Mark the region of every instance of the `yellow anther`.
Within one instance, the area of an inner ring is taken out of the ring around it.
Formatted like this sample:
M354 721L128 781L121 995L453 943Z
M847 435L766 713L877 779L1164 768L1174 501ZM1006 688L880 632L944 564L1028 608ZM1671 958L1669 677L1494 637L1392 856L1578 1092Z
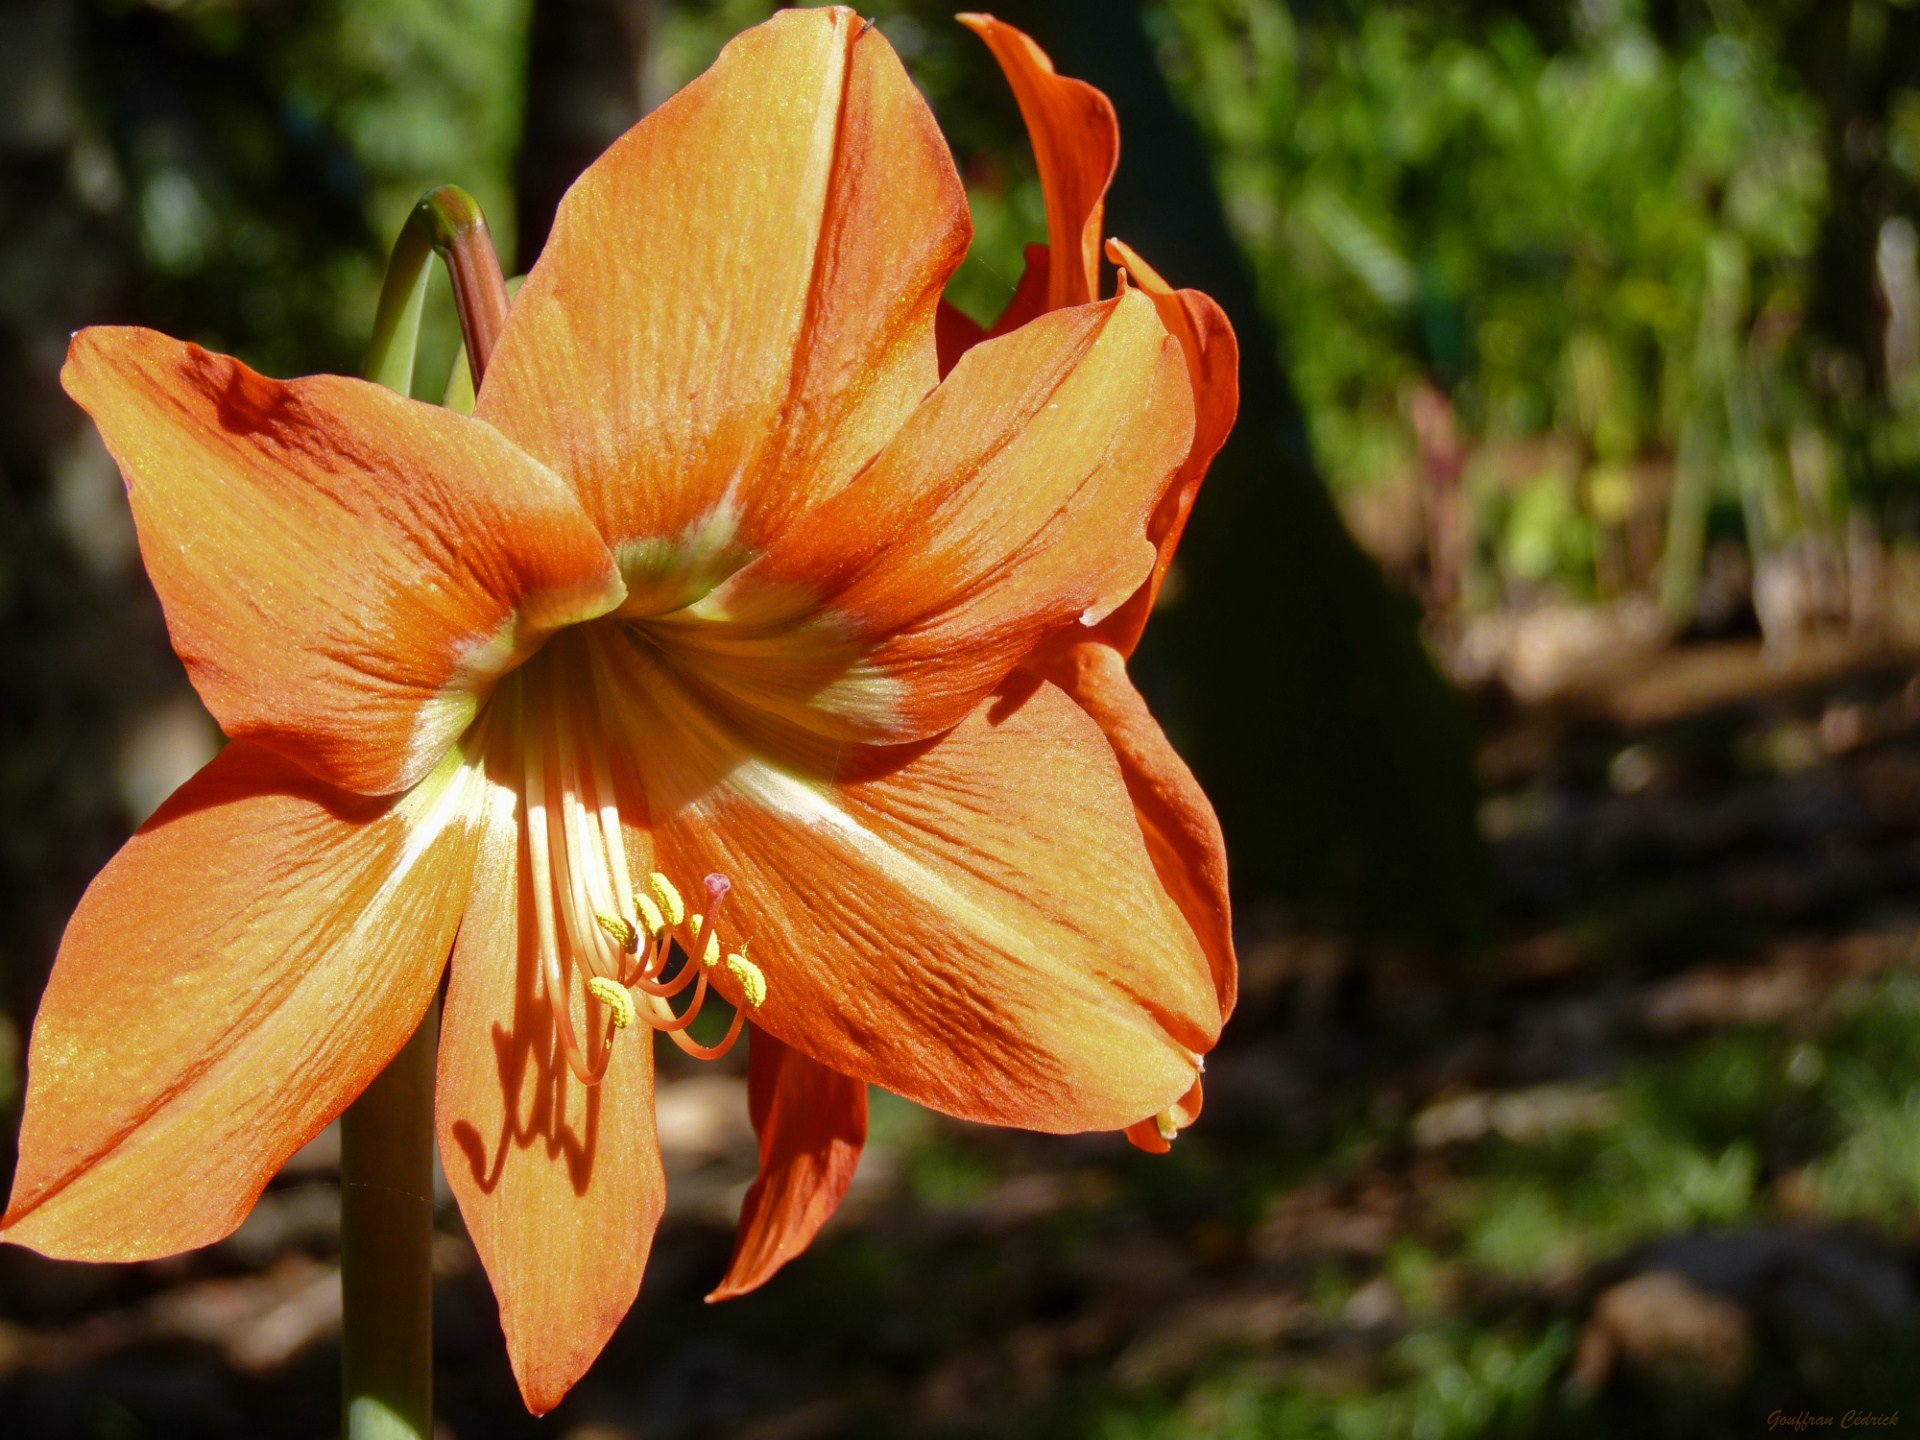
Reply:
M743 999L749 1008L758 1009L763 1005L767 992L767 982L763 972L743 954L738 952L726 955L726 964L728 971L741 988Z
M710 932L705 936L703 961L706 966L711 967L719 963L721 947L715 932ZM697 937L706 919L703 914L697 912L689 917L689 930Z
M607 977L594 976L587 979L588 992L607 1005L612 1010L612 1021L615 1029L626 1029L632 1025L636 1017L636 1007L628 990Z
M1178 1137L1179 1127L1172 1108L1161 1112L1155 1116L1156 1127L1161 1137L1170 1143Z
M668 926L659 906L650 896L643 894L636 894L634 898L636 908L649 936L653 939L657 939Z
M659 872L652 872L649 877L649 885L668 923L677 927L686 917L686 907L678 890L666 876Z
M595 918L600 927L628 954L636 953L638 948L638 933L632 923L622 917L605 913L596 913Z

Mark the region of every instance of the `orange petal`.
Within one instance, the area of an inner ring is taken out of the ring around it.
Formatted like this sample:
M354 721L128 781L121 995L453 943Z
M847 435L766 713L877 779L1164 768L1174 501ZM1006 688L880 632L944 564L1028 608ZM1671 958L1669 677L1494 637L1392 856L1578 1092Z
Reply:
M1237 994L1237 965L1233 942L1226 856L1222 831L1209 800L1148 709L1128 675L1121 654L1102 641L1082 641L1047 656L1033 668L1072 697L1103 731L1117 760L1157 874L1185 916L1207 956L1222 1017L1231 1014Z
M1171 1149L1170 1130L1174 1136L1198 1119L1203 1104L1203 1084L1197 1078L1187 1095L1159 1115L1136 1123L1124 1131L1128 1140L1137 1148L1152 1154L1167 1154Z
M3 1238L60 1258L126 1261L164 1255L216 1241L236 1228L279 1165L344 1109L412 1034L431 998L461 917L476 832L469 819L479 784L456 758L398 801L341 795L273 753L243 742L230 746L166 803L92 883L68 927L33 1030L20 1158Z
M1108 254L1150 298L1170 333L1179 340L1187 362L1195 402L1195 428L1190 452L1175 481L1164 494L1150 522L1148 534L1156 547L1157 559L1147 585L1103 623L1101 634L1125 656L1133 653L1162 586L1201 483L1236 420L1239 400L1237 339L1223 310L1207 294L1190 289L1176 291L1131 249L1116 240L1108 241Z
M731 1265L721 1284L707 1297L711 1301L733 1298L754 1290L807 1247L838 1206L851 1183L867 1133L868 1105L867 1086L817 1063L756 1027L752 1035L749 1065L749 1106L760 1145L761 1171L746 1195Z
M865 474L796 524L770 552L689 610L661 619L658 632L685 667L738 702L831 738L897 741L932 735L960 721L1048 634L1065 625L1096 623L1145 582L1154 558L1146 537L1150 514L1190 447L1191 399L1181 354L1144 296L1056 312L972 350Z
M652 1052L647 1036L621 1032L601 1083L588 1089L574 1079L559 1048L540 972L520 829L510 797L491 808L468 912L455 945L442 1029L435 1119L444 1169L499 1302L510 1362L529 1410L538 1415L554 1408L595 1359L633 1302L664 1205L664 1181L655 1126ZM588 1034L583 997L577 989L571 998L576 1034Z
M636 645L613 714L630 727L624 743L646 754L645 778L662 869L692 875L718 871L732 878L729 918L766 976L768 991L755 1023L826 1066L960 1117L1050 1131L1120 1129L1183 1095L1219 1029L1219 1011L1205 953L1156 876L1110 746L1090 719L1060 691L1043 684L1022 703L990 699L936 743L843 755L837 776L817 756L763 756Z
M1100 245L1104 199L1117 165L1120 131L1109 98L1088 83L1058 75L1049 57L1031 38L1017 28L986 15L965 13L956 17L984 40L1009 80L1029 133L1046 202L1050 255L1061 258L1048 279L1046 309L1082 304L1099 297Z
M548 245L519 293L483 386L476 411L570 479L619 552L637 613L673 608L765 546L791 517L840 487L874 455L937 380L933 317L943 287L971 238L963 191L935 122L885 39L849 10L788 10L730 43L713 67L621 138L567 193Z
M203 699L230 736L249 739L293 759L326 781L365 793L397 792L426 774L473 719L487 683L523 660L552 629L610 610L624 595L605 545L563 485L488 427L360 381L325 375L281 384L232 360L146 330L95 328L76 335L62 379L68 393L90 412L125 475L146 566L162 601L173 641Z

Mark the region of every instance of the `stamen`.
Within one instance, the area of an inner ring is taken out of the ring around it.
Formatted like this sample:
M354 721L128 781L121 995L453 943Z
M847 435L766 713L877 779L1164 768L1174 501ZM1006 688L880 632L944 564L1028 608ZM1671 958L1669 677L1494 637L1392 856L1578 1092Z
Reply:
M605 933L628 954L637 953L639 936L634 924L619 916L600 912L595 914L595 919Z
M627 981L630 987L649 995L668 998L678 994L694 981L700 968L689 962L683 964L675 978L670 981L660 981L652 975L644 973ZM661 949L662 965L664 969L665 945Z
M602 977L596 976L588 980L587 987L590 993L609 1006L611 1012L611 1023L616 1030L624 1030L632 1025L636 1017L636 1008L632 997L626 989L613 981Z
M684 902L678 890L664 874L656 871L649 875L649 885L658 901L668 923L677 927L686 919L686 910Z
M555 879L569 957L584 981L596 975L615 975L620 968L617 951L592 917L606 906L597 906L588 894L591 884L579 871L592 869L591 861L583 868L576 828L570 825L563 827L560 842L553 854ZM563 816L571 820L570 807L563 794L561 805Z
M677 1032L670 1035L674 1042L683 1052L696 1059L713 1060L725 1056L733 1047L742 1032L745 1018L745 1007L735 1009L732 1021L726 1035L715 1046L701 1046Z
M611 1050L603 1048L598 1067L589 1066L573 1026L570 1000L563 978L554 903L552 851L542 745L535 736L525 746L525 783L526 825L539 950L545 987L557 1038L569 1068L584 1085L596 1084L602 1076Z
M560 782L564 845L560 853L560 882L565 893L576 961L587 974L617 974L626 968L623 961L608 946L596 921L598 914L625 915L611 892L604 858L599 849L595 827L579 794L581 778L570 713L563 707L559 710L557 732L561 769Z
M744 1031L745 1013L766 1003L768 978L746 955L746 944L723 944L719 922L732 885L721 873L704 876L704 910L691 913L681 891L664 872L652 871L638 890L627 859L622 821L609 763L594 726L594 674L585 687L571 687L563 677L537 699L522 691L522 750L525 841L544 996L553 1015L556 1046L582 1084L597 1084L606 1073L615 1034L641 1021L699 1059L724 1055ZM729 996L739 996L727 1034L717 1046L702 1046L687 1038L713 986L709 975L725 961ZM562 652L554 657L558 676L588 680L560 663ZM670 1000L691 987L690 1000L677 1015ZM578 1002L592 1021L584 1030L573 1012Z
M1161 1112L1155 1116L1155 1123L1159 1134L1165 1140L1172 1143L1179 1135L1179 1126L1172 1108Z
M655 1030L671 1035L684 1031L694 1022L703 1006L708 992L708 977L701 971L693 996L684 1012L676 1017L663 999L650 999L648 1021ZM694 973L693 967L688 967L688 973Z
M700 944L697 937L689 949L701 951L702 963L709 967L716 965L720 960L721 949L717 934L709 930L706 932L704 948ZM697 912L690 917L691 927L696 937L701 935L705 917Z
M729 973L740 986L746 1004L749 1008L758 1009L764 1004L767 992L767 983L763 972L741 952L726 955L726 965Z
M693 938L688 947L688 955L699 957L703 965L711 967L719 962L721 950L715 929L719 914L730 892L731 883L725 875L711 872L703 879L708 898L708 910L706 914L695 914L691 917Z
M635 914L637 904L644 919L647 914L649 897L634 894L624 843L624 834L618 807L618 793L615 788L604 746L589 743L587 747L591 766L590 778L621 915ZM597 650L590 650L587 659L588 687L602 705L609 703ZM660 926L649 924L649 932L657 937Z

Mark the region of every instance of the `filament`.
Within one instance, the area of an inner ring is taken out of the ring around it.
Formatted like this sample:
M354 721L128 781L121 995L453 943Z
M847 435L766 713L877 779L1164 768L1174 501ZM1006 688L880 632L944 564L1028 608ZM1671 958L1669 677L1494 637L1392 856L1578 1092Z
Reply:
M603 1052L599 1069L591 1069L583 1053L572 1021L570 996L563 980L558 931L554 909L553 876L543 748L537 736L525 745L525 778L526 824L539 951L546 990L555 1030L568 1066L584 1084L596 1084L603 1075L610 1049Z
M645 891L635 885L610 761L594 726L599 676L590 656L555 649L536 715L523 689L521 733L525 837L541 976L558 1046L575 1078L590 1086L604 1078L619 1031L632 1028L664 1034L689 1055L708 1060L727 1054L743 1030L746 1011L765 1000L766 976L744 956L745 943L730 951L719 938L732 883L722 874L704 876L705 905L693 914L679 887L661 871L649 871ZM699 1045L688 1037L713 987L708 971L718 968L724 954L728 974L743 994L726 1034L716 1046ZM584 1034L572 1011L576 991L586 1020ZM692 994L678 1011L669 1002L692 986Z

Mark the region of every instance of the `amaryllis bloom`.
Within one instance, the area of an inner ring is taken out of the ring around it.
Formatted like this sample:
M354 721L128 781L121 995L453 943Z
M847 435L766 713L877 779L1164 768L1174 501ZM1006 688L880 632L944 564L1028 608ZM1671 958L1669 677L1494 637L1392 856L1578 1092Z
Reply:
M653 1109L653 1038L711 1055L750 1030L749 1092L763 1172L746 1204L734 1265L716 1295L750 1289L804 1247L845 1190L875 1083L942 1112L1044 1131L1125 1130L1162 1145L1196 1105L1201 1057L1213 1046L1232 996L1225 870L1211 811L1127 682L1124 664L1220 430L1222 327L1197 339L1177 297L1128 255L1130 288L1095 296L1098 198L1054 284L1019 325L970 346L941 378L935 315L970 236L964 196L939 130L882 35L845 10L790 11L736 40L704 75L619 140L570 190L548 245L519 293L469 418L336 376L280 383L236 361L141 329L91 329L75 337L63 378L122 468L173 643L231 743L128 842L83 898L65 936L32 1039L19 1168L4 1237L51 1256L142 1259L205 1244L236 1227L279 1166L345 1108L418 1027L447 971L436 1102L440 1149L451 1185L499 1299L508 1346L527 1404L549 1409L579 1377L630 1305L664 1204ZM1069 149L1078 120L1036 119L1052 214L1066 186L1106 183L1048 148ZM1028 102L1048 67L1017 33L980 21ZM708 1051L687 1037L708 996L735 1007L729 1039Z

